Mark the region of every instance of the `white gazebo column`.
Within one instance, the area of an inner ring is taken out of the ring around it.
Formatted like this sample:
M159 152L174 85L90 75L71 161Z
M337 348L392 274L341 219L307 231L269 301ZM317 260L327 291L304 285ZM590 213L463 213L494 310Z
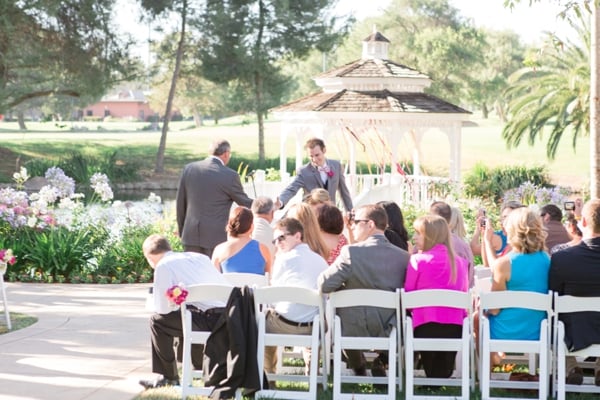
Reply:
M304 132L301 126L299 124L296 128L295 133L296 138L295 139L295 144L296 150L295 148L296 157L295 170L299 169L302 165L303 158L304 154L304 142L303 140Z
M421 172L420 165L420 146L421 142L424 132L424 128L414 128L410 131L414 141L415 147L413 150L413 176L420 176Z
M450 179L456 182L460 181L461 171L460 173L461 163L461 125L460 121L459 123L453 123L448 133L450 146L450 166L449 164Z
M287 155L286 148L287 138L291 129L290 124L284 121L281 125L282 125L280 133L280 174L282 181L285 181L285 177L288 175L287 168Z

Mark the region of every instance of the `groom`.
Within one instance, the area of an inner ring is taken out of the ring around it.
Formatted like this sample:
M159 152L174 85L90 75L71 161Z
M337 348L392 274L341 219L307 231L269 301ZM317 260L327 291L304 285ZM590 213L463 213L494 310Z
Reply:
M308 151L310 162L299 169L296 176L287 188L286 187L278 197L278 203L279 207L283 207L300 189L304 189L304 195L309 194L314 188L325 188L328 192L331 200L335 205L336 201L336 192L339 190L346 211L351 211L353 207L352 200L348 189L346 185L340 161L325 159L326 148L323 140L316 138L311 138L306 142L305 147Z

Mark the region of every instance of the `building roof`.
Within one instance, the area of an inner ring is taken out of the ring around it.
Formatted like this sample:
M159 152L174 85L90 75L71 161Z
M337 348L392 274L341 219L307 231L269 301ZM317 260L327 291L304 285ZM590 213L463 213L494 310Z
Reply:
M426 113L459 113L470 114L469 111L426 93L404 92L392 92L387 90L375 91L361 91L343 90L336 93L321 92L310 95L272 109L273 112L305 112L309 111L320 112L383 112Z

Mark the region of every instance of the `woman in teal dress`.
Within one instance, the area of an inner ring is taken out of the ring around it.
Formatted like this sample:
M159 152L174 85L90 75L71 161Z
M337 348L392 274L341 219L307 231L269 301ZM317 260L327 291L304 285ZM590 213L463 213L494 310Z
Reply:
M224 273L235 272L251 273L263 275L266 273L270 273L272 261L270 252L266 246L251 238L253 226L253 214L248 208L239 206L235 208L230 215L226 229L227 233L227 241L216 246L213 254L212 261L216 268Z
M513 210L508 216L504 224L507 234L508 243L511 247L511 251L507 254L496 259L490 266L493 274L492 291L508 290L513 291L529 291L543 293L548 293L548 278L550 263L550 257L545 246L545 239L546 235L541 218L537 212L524 207ZM492 339L538 340L540 335L540 323L546 316L546 312L517 308L508 308L500 310L488 310L488 316L490 323L490 333ZM485 233L485 244L491 252L491 238L493 233L490 227Z

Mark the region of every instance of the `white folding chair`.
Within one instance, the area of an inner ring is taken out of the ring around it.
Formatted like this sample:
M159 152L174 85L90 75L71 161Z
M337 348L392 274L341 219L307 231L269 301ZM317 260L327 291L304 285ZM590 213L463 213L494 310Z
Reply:
M432 289L407 292L401 289L401 305L404 336L404 352L406 379L406 391L405 395L407 399L417 398L440 399L456 398L463 399L469 399L470 393L470 386L474 389L474 377L472 367L474 363L474 355L472 329L472 293L450 290ZM462 326L462 334L460 338L414 338L412 318L407 311L421 307L444 307L464 309L466 313ZM414 362L414 353L421 351L456 351L460 357L460 373L449 378L437 378L415 377ZM449 386L461 386L461 396L435 396L429 395L423 396L414 394L414 385Z
M480 348L480 367L479 371L480 385L483 400L492 399L507 399L507 397L491 397L490 392L491 388L537 389L539 400L546 400L548 394L550 367L550 323L552 316L552 292L546 294L526 291L505 291L486 292L480 294L479 324ZM483 310L494 309L504 309L506 308L519 308L542 311L546 313L546 318L540 322L540 338L536 340L515 340L491 339L489 321ZM530 354L530 362L529 371L531 375L535 375L535 354L539 359L539 381L516 381L491 379L490 354L494 352L519 353Z
M233 285L239 287L248 286L253 288L267 286L269 285L269 276L267 272L263 275L251 273L233 272L229 272L227 273L223 273L223 277L229 282Z
M554 303L554 341L556 360L553 376L556 377L554 388L558 400L565 400L565 392L594 393L600 393L600 387L594 385L594 377L584 377L583 385L578 385L566 384L565 357L569 356L586 358L591 356L600 357L600 344L595 344L581 350L575 351L569 351L566 346L564 341L565 337L565 328L563 322L559 320L560 316L568 313L579 312L587 312L591 311L598 312L600 309L600 297L578 297L567 295L560 296L555 292Z
M183 351L181 388L182 394L182 399L186 400L188 396L195 395L201 395L208 396L212 391L213 387L193 386L193 378L202 378L202 370L195 369L192 363L192 344L200 344L205 345L207 340L210 335L211 331L196 331L192 330L192 315L191 311L187 310L187 304L196 302L209 301L222 301L226 304L234 286L225 285L200 284L187 287L188 293L186 300L180 305L182 317L183 337L184 344ZM236 398L241 398L241 390L236 390Z
M485 278L492 277L492 272L491 268L482 265L478 265L474 267L474 277L477 278Z
M333 336L333 356L334 360L333 373L333 398L337 400L348 399L358 400L363 399L387 399L392 400L396 398L396 382L398 378L396 372L397 366L397 352L400 347L400 338L396 326L392 328L388 337L368 337L342 336L341 320L335 311L340 308L363 306L385 308L395 310L397 323L400 323L400 289L394 292L374 289L349 289L330 293L328 303L328 314L334 317ZM388 350L388 377L382 377L342 375L342 353L343 349L362 350ZM360 383L387 384L387 394L375 394L342 392L342 383Z
M317 398L317 386L319 377L324 390L327 386L327 365L325 361L325 346L319 346L325 334L324 303L322 295L316 290L306 288L287 286L270 286L254 289L254 298L258 323L258 347L257 359L260 372L264 370L264 360L265 346L293 346L310 347L312 352L309 375L305 377L303 369L301 374L287 374L279 373L266 375L269 381L279 381L308 382L308 391L300 391L268 389L262 389L262 379L261 383L261 390L255 393L255 398L267 397L274 398L296 399L300 400ZM318 311L312 322L312 331L311 335L272 333L266 333L266 321L265 306L279 302L287 302L317 307ZM322 372L319 376L318 372L320 358L323 362Z
M4 312L7 328L10 331L12 328L10 316L7 299L6 290L3 274L4 274L4 272L0 272L0 289L2 297Z

